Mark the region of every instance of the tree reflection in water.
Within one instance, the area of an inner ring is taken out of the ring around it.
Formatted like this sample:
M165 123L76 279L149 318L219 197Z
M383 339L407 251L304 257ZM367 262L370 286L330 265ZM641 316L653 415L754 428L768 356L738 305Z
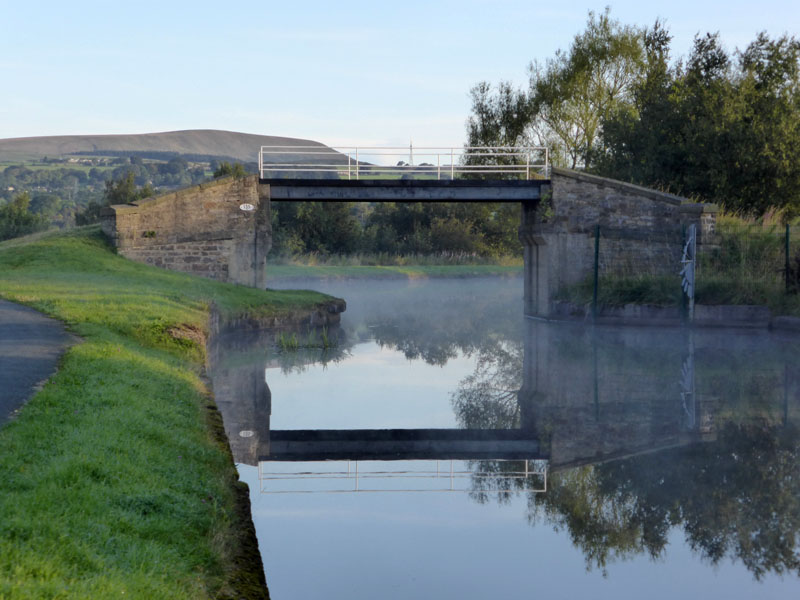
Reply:
M759 579L768 572L800 574L798 543L800 532L800 479L797 475L799 443L796 427L726 423L714 441L594 466L586 466L551 475L547 495L530 495L528 499L528 519L532 524L542 521L569 532L572 542L584 552L588 567L604 568L611 562L645 552L655 558L663 555L671 528L681 527L691 548L714 565L727 556L739 560Z
M460 427L467 429L477 428L492 429L508 429L520 426L520 405L518 401L518 392L522 385L522 366L523 350L522 344L510 341L497 341L490 345L484 346L478 353L475 371L461 382L458 391L452 394L451 402Z
M641 427L644 412L651 411L653 452L643 450L640 442L632 457L601 455L610 443L594 430L582 441L580 426L569 426L570 452L583 443L586 460L559 465L560 456L552 456L547 493L533 493L528 490L540 485L536 478L520 479L504 475L519 468L512 463L496 461L474 461L473 470L483 476L474 478L471 495L475 501L507 503L517 493L528 497L527 518L530 524L544 523L569 534L573 544L583 552L588 569L599 568L605 574L609 564L643 554L655 559L664 556L671 531L680 527L688 545L712 566L727 558L739 561L759 580L768 573L800 575L800 433L790 416L798 398L797 368L786 357L796 355L785 348L755 351L745 356L727 356L707 351L697 368L699 400L711 413L696 421L702 425L714 424L712 435L675 430L673 447L664 446L663 405L672 390L659 390L648 406L648 396L632 388L656 382L663 387L664 368L680 374L681 361L670 360L660 366L651 356L636 363L635 348L623 352L600 340L600 356L613 356L613 364L631 364L630 386L616 391L624 408L626 395L636 398L630 405L634 425ZM543 389L522 381L523 357L522 347L505 341L481 347L475 372L463 380L451 400L461 427L503 428L520 426L520 403L532 402L537 413L536 433L544 444L557 437L567 416L552 417L559 410L547 401L548 393L565 392ZM591 369L591 344L587 344L582 358L574 345L560 355L560 360L584 360L583 369ZM688 427L681 414L685 407L678 399L672 407L678 429ZM516 390L533 387L522 393L518 404ZM601 366L599 378L608 377Z

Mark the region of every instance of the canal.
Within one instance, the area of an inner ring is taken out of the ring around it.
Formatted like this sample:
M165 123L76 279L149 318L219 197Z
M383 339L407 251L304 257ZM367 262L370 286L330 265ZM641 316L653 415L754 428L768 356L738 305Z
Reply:
M313 288L348 300L340 327L292 332L223 331L211 350L211 378L241 478L250 485L253 518L272 598L528 598L541 593L553 598L791 598L800 596L800 339L763 332L632 328L596 328L575 324L546 324L522 317L522 280L517 278L408 281L308 281L284 286Z

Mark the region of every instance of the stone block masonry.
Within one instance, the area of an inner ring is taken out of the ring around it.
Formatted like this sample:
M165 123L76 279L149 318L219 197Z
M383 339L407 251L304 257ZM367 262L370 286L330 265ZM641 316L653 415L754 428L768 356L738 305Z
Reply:
M264 289L266 285L266 256L271 246L270 199L268 185L261 185L255 176L237 179L226 178L125 205L114 205L101 212L102 227L121 255L136 261L167 269Z
M616 273L622 275L679 272L683 227L694 224L698 227L698 251L716 243L715 231L717 207L709 204L693 204L678 196L614 180L565 169L553 168L549 190L543 190L541 202L523 204L522 225L519 231L525 254L525 313L532 316L550 317L554 310L554 298L562 287L576 283L592 275L594 260L594 238L596 225L601 227L600 266L602 274Z

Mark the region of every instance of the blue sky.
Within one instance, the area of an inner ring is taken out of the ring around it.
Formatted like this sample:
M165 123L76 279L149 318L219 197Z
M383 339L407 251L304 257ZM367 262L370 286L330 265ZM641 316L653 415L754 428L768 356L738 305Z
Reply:
M658 17L665 20L673 35L673 53L686 54L696 32L719 31L728 49L745 46L762 29L773 35L800 33L800 1L712 2L678 0L647 5L640 1L610 2L462 1L280 2L86 2L75 0L63 3L5 2L0 13L0 137L69 134L136 133L197 128L211 128L316 139L333 145L374 144L461 145L470 105L469 88L480 80L527 82L526 67L532 59L544 60L569 45L574 35L584 28L588 10L600 11L610 3L613 17L625 23L649 25Z

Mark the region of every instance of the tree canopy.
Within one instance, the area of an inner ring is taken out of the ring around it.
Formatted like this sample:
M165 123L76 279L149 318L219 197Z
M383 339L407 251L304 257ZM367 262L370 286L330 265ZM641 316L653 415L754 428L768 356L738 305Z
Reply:
M531 63L529 89L518 89L503 81L496 88L484 81L472 88L472 114L467 123L467 145L514 145L532 143L550 146L553 163L668 191L699 200L714 202L741 213L760 215L772 207L782 208L787 218L800 214L800 40L785 35L774 39L762 32L745 49L729 53L716 33L697 35L690 56L674 62L670 56L671 35L660 21L649 28L624 25L610 17L609 9L600 15L590 12L585 31L576 35L570 47L542 63Z
M48 224L47 218L30 210L30 205L31 201L30 196L26 191L15 196L10 203L0 207L0 241L32 233L46 229Z
M127 204L135 201L153 196L156 192L150 183L140 187L136 185L134 172L129 171L123 178L106 181L103 199L99 202L91 201L84 211L76 215L76 222L79 226L98 222L100 217L100 211L103 207L118 204Z

